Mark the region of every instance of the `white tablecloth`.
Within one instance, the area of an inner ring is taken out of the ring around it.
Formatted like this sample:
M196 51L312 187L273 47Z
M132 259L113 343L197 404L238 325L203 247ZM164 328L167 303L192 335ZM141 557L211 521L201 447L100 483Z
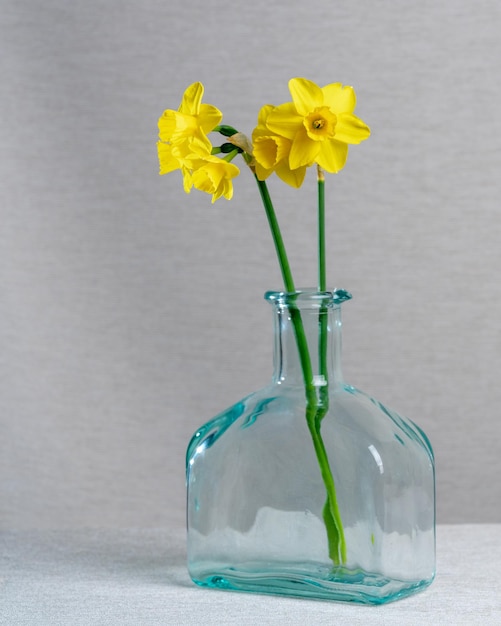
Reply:
M425 591L409 598L379 607L353 605L331 602L255 595L198 588L191 583L185 567L185 536L182 530L153 529L20 531L0 532L0 625L5 626L32 625L93 625L141 626L153 624L176 625L247 625L278 624L312 626L325 624L350 626L380 624L384 626L501 625L501 524L487 525L442 525L437 528L437 549L438 571L435 582Z

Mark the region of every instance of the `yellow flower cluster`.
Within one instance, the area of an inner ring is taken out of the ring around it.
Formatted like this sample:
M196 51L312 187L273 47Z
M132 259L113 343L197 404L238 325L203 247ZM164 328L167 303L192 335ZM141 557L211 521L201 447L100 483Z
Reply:
M252 134L252 143L239 132L228 140L237 146L222 158L215 156L219 148L213 148L207 134L218 129L223 116L216 107L201 102L204 90L202 83L195 83L186 90L178 111L166 110L159 121L159 132L158 152L161 175L180 168L183 175L185 192L193 187L212 194L212 202L222 196L230 200L233 193L232 179L239 175L239 169L230 162L238 152L244 152L245 159L261 182L274 172L286 183L297 188L302 185L307 168L315 164L329 173L339 172L346 163L349 144L358 144L370 135L370 128L354 114L356 99L354 88L335 83L320 87L305 78L295 78L288 81L292 101L278 106L266 105L259 112L257 125Z
M179 110L165 110L159 121L159 140L157 144L161 175L180 169L183 175L184 190L189 193L192 187L211 194L213 202L222 196L230 200L233 194L232 179L240 173L238 167L224 159L212 155L212 145L207 136L222 120L222 113L214 106L202 103L204 88L202 84L197 82L188 87L185 92Z

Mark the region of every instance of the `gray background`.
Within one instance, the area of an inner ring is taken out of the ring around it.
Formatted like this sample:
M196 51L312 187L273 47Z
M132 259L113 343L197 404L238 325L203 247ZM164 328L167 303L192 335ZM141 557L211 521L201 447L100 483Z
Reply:
M164 0L123 1L81 0L3 0L0 21L0 519L1 527L151 526L184 524L184 450L193 431L220 410L266 382L271 372L271 316L261 294L282 285L263 212L252 177L244 169L235 184L235 199L210 205L210 196L196 192L185 196L178 174L159 178L156 151L157 119L165 108L177 107L185 86L198 79L206 84L205 100L224 110L226 122L251 133L260 105L288 101L287 80L303 75L321 84L339 81L356 86L359 115L372 127L372 138L351 150L345 171L327 178L329 283L352 291L355 299L344 306L344 367L346 380L418 422L431 438L437 457L438 519L442 522L501 522L500 488L501 242L499 199L501 163L500 68L501 5L498 0L342 1L186 0L177 6ZM298 285L314 285L315 180L311 172L300 192L274 181L271 186Z

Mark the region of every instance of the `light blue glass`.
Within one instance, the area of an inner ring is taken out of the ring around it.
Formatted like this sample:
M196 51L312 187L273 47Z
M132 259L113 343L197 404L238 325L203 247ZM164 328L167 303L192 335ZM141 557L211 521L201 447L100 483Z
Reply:
M305 291L291 294L270 291L265 298L273 305L275 330L274 373L270 384L234 405L197 430L187 450L187 472L188 568L193 581L199 585L224 589L379 604L407 596L428 586L435 576L435 487L433 450L427 438L419 427L343 381L341 370L341 303L351 297L346 291L320 293ZM327 478L322 474L307 419L304 352L299 352L299 325L304 331L311 366L312 386L325 409L316 423L335 495L330 497L339 512L345 553L343 559L330 558L325 516ZM326 342L318 340L325 332Z

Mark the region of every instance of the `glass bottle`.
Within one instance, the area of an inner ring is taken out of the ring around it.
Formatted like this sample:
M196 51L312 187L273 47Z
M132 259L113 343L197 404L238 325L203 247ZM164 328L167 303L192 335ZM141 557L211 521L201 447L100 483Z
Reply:
M188 569L194 582L203 586L245 591L378 604L401 598L429 586L435 576L435 487L433 450L426 436L419 427L343 381L341 370L341 304L352 296L342 289L331 292L299 291L294 293L268 292L265 297L274 309L274 373L270 384L234 405L197 430L187 450L187 477Z

